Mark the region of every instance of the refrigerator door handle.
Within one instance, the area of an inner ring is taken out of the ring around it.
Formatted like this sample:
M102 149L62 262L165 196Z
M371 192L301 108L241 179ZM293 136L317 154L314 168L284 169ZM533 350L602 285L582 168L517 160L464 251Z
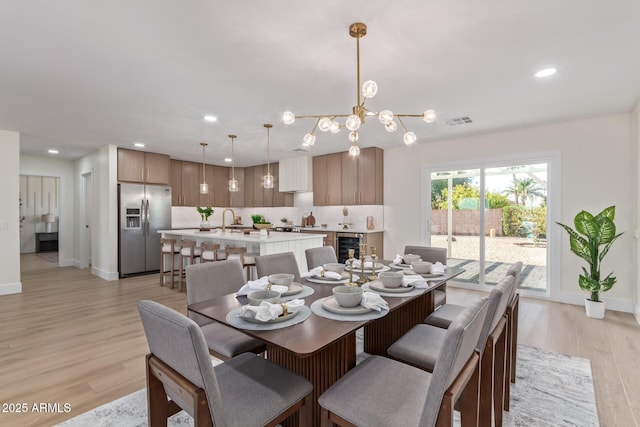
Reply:
M150 230L150 216L149 201L150 200L146 199L145 216L145 221L146 233L145 233L148 237Z

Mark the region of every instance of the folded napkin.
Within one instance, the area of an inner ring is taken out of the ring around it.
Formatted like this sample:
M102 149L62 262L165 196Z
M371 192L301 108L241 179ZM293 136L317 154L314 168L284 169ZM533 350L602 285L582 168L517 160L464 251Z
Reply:
M379 295L375 293L371 292L363 292L362 299L360 305L363 307L375 310L379 312L383 310L389 308L388 303Z
M310 271L301 275L303 277L320 277L322 274L323 268L324 267L320 266L310 270ZM329 279L340 280L342 279L342 275L336 272L326 271L324 273L324 277Z
M251 292L259 290L265 290L269 284L268 277L267 275L256 280L248 282L244 285L237 291L236 296L248 295ZM276 285L272 285L270 289L282 293L288 292L288 287L284 286Z
M245 305L240 312L240 317L250 318L254 318L259 321L266 322L270 320L273 320L280 316L283 312L282 304L275 304L264 301L258 306ZM304 305L304 300L300 299L296 299L283 303L286 307L289 314L296 312Z
M446 266L439 262L437 262L432 265L431 272L433 274L437 274L444 275L446 270Z
M373 262L371 261L365 261L364 264L364 268L367 269L371 269L373 266ZM361 261L355 258L353 264L354 268L361 268ZM347 263L348 265L348 260Z
M414 288L423 289L428 287L428 283L424 280L422 276L415 274L417 275L405 275L403 278L402 286L407 287L410 285L414 285Z
M392 263L396 265L401 264L403 261L403 256L397 253Z

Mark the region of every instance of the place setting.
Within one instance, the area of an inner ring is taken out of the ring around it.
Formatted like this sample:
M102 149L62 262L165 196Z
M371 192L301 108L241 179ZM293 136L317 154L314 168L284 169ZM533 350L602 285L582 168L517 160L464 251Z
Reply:
M310 287L293 281L295 275L287 273L279 273L262 277L253 281L249 281L236 292L236 297L245 296L254 291L272 290L278 292L282 301L287 301L296 298L304 298L313 294L314 290Z
M349 272L345 272L345 265L340 263L327 263L321 266L312 269L307 273L305 273L301 276L310 282L322 284L347 284L350 280L350 276ZM358 281L360 276L352 274L352 280Z
M439 262L433 263L427 261L423 261L419 255L409 254L401 255L397 254L393 261L389 266L393 269L400 270L406 275L411 276L418 275L425 279L442 279L446 277L446 266Z
M372 292L365 292L364 288L356 286L341 285L333 288L333 295L317 300L311 304L311 311L318 316L334 320L345 321L361 321L377 319L384 316L388 313L389 309L388 303L379 295Z
M380 295L390 297L407 297L420 295L428 288L428 284L420 275L406 275L401 271L387 271L379 274L377 279L369 282L362 285L362 290L374 292Z

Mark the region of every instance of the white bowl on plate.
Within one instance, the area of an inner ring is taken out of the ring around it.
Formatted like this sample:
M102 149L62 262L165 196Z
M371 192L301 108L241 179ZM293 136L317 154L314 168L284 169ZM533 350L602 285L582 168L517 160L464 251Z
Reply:
M261 304L261 302L266 301L275 304L280 302L281 293L276 291L270 290L259 290L257 291L250 292L247 296L250 305L257 306Z
M423 261L419 261L417 262L413 262L411 265L412 270L417 273L422 274L426 274L431 272L432 266L433 265L431 262Z
M382 282L383 285L388 288L395 288L399 287L402 283L404 275L403 271L386 271L378 274L378 276Z
M415 262L421 261L421 257L419 255L411 254L405 254L404 256L403 254L403 259L404 263L410 265Z
M362 299L363 289L359 287L355 286L337 286L333 288L333 295L336 301L340 306L348 308L355 307L359 305Z
M339 273L337 274L341 274L344 272L345 266L344 264L340 263L327 263L323 265L324 270Z
M285 286L289 287L293 282L294 278L294 274L284 273L280 273L276 274L273 274L268 276L268 280L270 284L277 285Z

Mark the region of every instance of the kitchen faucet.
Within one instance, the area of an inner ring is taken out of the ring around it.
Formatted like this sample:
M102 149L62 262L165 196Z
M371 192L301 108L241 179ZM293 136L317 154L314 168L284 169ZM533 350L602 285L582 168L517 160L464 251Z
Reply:
M230 211L232 215L232 222L234 221L236 217L234 212L232 209L228 208L224 210L222 214L222 232L225 232L225 215L227 211Z

